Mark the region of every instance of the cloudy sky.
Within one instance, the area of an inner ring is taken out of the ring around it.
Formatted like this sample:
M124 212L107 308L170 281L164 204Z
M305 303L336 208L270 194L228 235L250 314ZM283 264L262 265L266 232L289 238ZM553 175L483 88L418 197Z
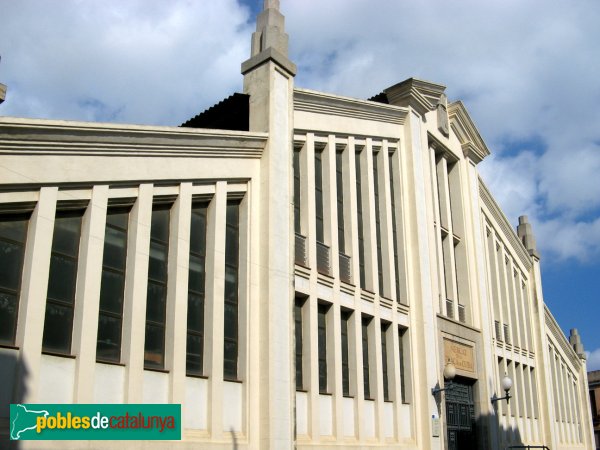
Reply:
M513 225L520 214L528 214L533 224L542 258L545 299L564 330L577 326L590 353L588 369L600 369L600 335L597 324L600 317L600 85L600 3L596 0L411 1L391 0L281 0L290 39L290 58L298 65L297 86L363 98L378 94L382 89L412 76L447 85L448 98L463 100L493 154L479 166L484 178ZM249 56L249 42L260 0L21 0L3 1L0 19L0 81L8 86L7 100L0 108L1 115L150 124L177 125L242 87L240 63Z

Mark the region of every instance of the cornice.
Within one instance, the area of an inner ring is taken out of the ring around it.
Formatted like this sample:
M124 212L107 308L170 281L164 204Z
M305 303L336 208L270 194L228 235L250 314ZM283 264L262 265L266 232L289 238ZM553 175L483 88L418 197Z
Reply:
M390 123L403 125L408 112L406 109L401 107L347 97L338 96L304 89L294 89L294 110L327 115L346 117Z
M410 78L384 90L390 104L407 107L412 107L416 112L422 116L436 108L441 96L444 92L446 87L442 85L414 78Z
M448 105L448 113L451 127L461 144L464 155L477 163L481 162L486 156L490 155L490 152L480 135L475 125L467 111L464 105L461 101L456 101Z
M546 304L544 304L545 320L546 331L554 337L554 339L568 358L577 372L578 372L581 364L579 357L569 343L566 337Z
M268 138L266 133L253 133L234 131L157 126L129 125L68 121L64 121L2 117L0 121L0 154L29 155L57 155L146 157L151 156L233 158L260 158Z
M528 271L532 268L533 263L531 258L509 221L504 214L481 178L478 178L479 186L480 198L489 211L495 221L498 225L503 234L509 242L511 248L518 256L521 262Z

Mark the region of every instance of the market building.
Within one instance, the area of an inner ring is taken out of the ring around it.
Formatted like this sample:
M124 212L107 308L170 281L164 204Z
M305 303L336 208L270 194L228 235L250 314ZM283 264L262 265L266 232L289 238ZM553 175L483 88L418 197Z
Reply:
M462 102L447 100L444 86L412 78L387 88L367 101L294 87L296 67L288 57L287 40L278 0L266 0L252 38L251 57L241 65L245 89L177 127L129 125L0 117L0 431L8 436L8 403L182 403L183 441L138 443L136 448L273 449L349 448L440 449L503 449L521 445L546 446L551 449L592 449L593 438L584 351L575 329L567 341L543 300L539 255L530 223L523 215L515 231L478 174L477 166L490 152ZM22 442L17 448L80 448L81 442ZM127 444L97 441L92 448L128 448Z

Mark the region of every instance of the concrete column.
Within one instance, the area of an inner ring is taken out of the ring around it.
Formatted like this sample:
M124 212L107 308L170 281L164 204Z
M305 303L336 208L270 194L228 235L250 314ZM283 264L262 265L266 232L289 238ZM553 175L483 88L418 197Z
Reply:
M214 439L221 439L223 435L223 368L224 346L224 298L226 219L227 197L227 187L226 182L221 181L216 183L215 195L209 206L207 214L207 236L211 236L211 239L207 239L206 256L206 273L213 276L206 276L205 295L205 338L204 349L205 371L209 378L208 419L210 435Z
M322 156L323 195L324 215L324 228L325 242L330 246L330 260L331 274L335 280L339 280L339 245L338 241L337 202L336 169L336 140L335 135L329 135L327 145L323 151Z
M308 329L308 344L306 348L307 357L303 360L308 363L305 369L308 376L308 433L313 442L318 442L320 439L320 424L319 369L318 356L319 352L318 341L318 305L317 298L311 294L304 306L303 319L308 318L307 323L303 330ZM305 313L308 307L308 314Z
M39 372L42 344L51 249L58 191L57 187L41 187L39 195L39 199L31 216L28 229L23 268L23 273L17 329L16 344L20 349L20 357L16 379L14 399L22 403L35 403L38 398Z
M306 181L304 185L306 194L306 209L307 231L306 242L308 266L313 269L314 274L317 267L316 234L316 210L315 187L315 149L314 134L307 133L306 138L306 142L304 150L301 156L301 163L306 169Z
M328 341L330 344L328 358L328 369L331 375L329 378L331 387L330 390L333 395L332 417L333 421L332 428L334 437L338 440L343 440L343 398L342 375L341 338L341 314L339 305L336 301L329 310L328 319Z
M346 245L351 257L351 261L352 281L355 286L360 286L360 269L358 235L357 204L357 199L356 168L355 164L356 152L354 137L350 136L348 139L348 144L346 150L346 156L344 159L344 172L347 176L344 181L344 186L345 190L348 194L345 200L345 209L349 212L349 216L345 216L346 222ZM346 186L346 178L348 183Z
M362 209L363 225L366 285L367 290L374 292L379 292L378 279L377 249L376 236L375 206L374 189L373 164L373 147L371 138L367 138L365 147L361 155Z
M144 349L148 268L149 260L150 236L153 188L152 184L140 184L138 197L130 213L129 224L124 303L123 316L123 328L122 361L126 367L125 390L125 401L129 403L141 403L143 394Z
M171 209L168 263L168 274L165 340L165 367L169 372L169 402L174 403L183 403L185 395L186 355L187 327L180 325L187 323L189 262L192 191L192 183L182 183L179 187L179 194Z
M386 242L390 245L382 245L382 253L384 284L384 288L387 297L395 301L400 301L396 297L396 280L398 276L395 272L394 256L393 233L392 216L395 212L391 210L391 194L390 189L391 183L390 179L389 154L388 142L384 139L382 148L379 155L378 163L379 181L380 229L382 242Z
M81 247L80 245L74 316L74 322L72 352L76 357L74 401L78 403L92 403L93 401L99 307L107 207L109 189L107 185L93 186L91 200L83 217Z

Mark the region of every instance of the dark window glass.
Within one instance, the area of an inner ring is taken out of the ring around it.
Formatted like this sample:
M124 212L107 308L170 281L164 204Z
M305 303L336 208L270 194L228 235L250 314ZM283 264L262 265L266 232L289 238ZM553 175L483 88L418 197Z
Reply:
M293 161L294 181L294 216L295 232L299 234L301 233L301 193L300 170L300 149L294 149Z
M395 284L396 296L397 302L401 303L400 288L400 279L399 266L400 268L399 260L397 235L396 214L395 201L394 184L393 154L389 154L389 168L390 188L392 219L393 248L394 256L394 264L396 277Z
M21 280L29 215L13 215L9 216L0 216L0 344L15 345L16 330L18 311L18 302L21 285Z
M239 298L238 287L239 261L239 215L240 201L227 201L226 233L225 252L225 284L224 313L224 379L238 379L238 302Z
M350 396L349 367L349 353L348 330L348 324L351 314L350 312L346 311L342 311L341 316L341 340L342 372L342 378L343 396Z
M166 311L166 301L167 287L170 211L171 205L158 204L153 206L150 232L151 236L148 276L146 308L145 353L144 364L146 368L164 368Z
M361 153L357 152L355 161L356 175L357 206L358 237L359 251L360 286L361 288L365 289L366 280L365 273L365 257L364 238L363 221L362 198L362 188L360 154Z
M127 250L127 234L129 213L127 209L117 208L108 209L106 221L99 311L96 360L118 362L121 356L121 337L125 280L125 274Z
M339 252L345 253L344 219L344 213L343 170L342 153L338 152L336 155L336 180L337 202L338 237Z
M303 337L302 328L302 305L300 300L296 299L294 309L295 331L295 357L296 379L296 389L301 390L303 389L303 348L302 335Z
M373 167L374 189L375 215L376 225L376 237L377 253L378 275L379 295L384 296L383 266L382 250L381 245L381 226L379 188L378 156L377 154L373 154Z
M404 355L404 339L405 329L399 329L398 335L399 347L399 356L400 370L401 398L403 403L406 403L406 397L407 399L406 393L405 378Z
M316 219L316 238L318 242L324 243L324 213L323 198L322 165L322 151L315 151L315 185Z
M328 307L324 305L319 305L318 310L318 350L319 372L319 389L320 393L327 393L328 389L327 358L327 329L326 320Z
M370 386L369 356L369 354L368 324L369 326L370 319L364 318L362 320L362 342L363 364L363 373L364 395L366 399L371 399Z
M73 314L76 286L78 255L81 227L82 211L59 211L56 215L54 227L50 263L42 348L45 351L69 354L71 350L71 343L73 323Z
M382 362L382 374L383 390L384 398L385 402L390 400L389 391L388 367L387 354L387 335L386 335L389 324L381 324L381 340Z

